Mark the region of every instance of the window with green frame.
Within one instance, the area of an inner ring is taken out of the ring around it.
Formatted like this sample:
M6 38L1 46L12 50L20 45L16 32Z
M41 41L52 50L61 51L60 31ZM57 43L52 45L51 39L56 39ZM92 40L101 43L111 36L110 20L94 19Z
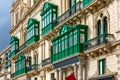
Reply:
M104 35L102 34L107 34L108 32L108 26L107 17L102 15L105 15L102 13L101 12L100 17L101 19L97 21L97 29L96 33L97 31L97 36ZM105 40L106 42L106 38L104 36L103 38L99 38L98 40L98 44L100 44L104 42Z
M8 59L10 59L11 55L11 50L9 50L8 53Z
M37 66L38 64L38 55L34 55L34 67L37 68L39 67Z
M95 0L83 0L83 7L85 7L89 5L90 3L94 1Z
M38 55L34 55L34 64L38 64Z
M75 13L76 11L76 0L69 0L69 7L71 10L71 14Z
M17 52L19 48L19 39L17 37L13 36L11 37L10 48L10 57L14 57L12 56L16 55Z
M98 66L99 70L98 68L99 72L99 75L104 75L105 73L106 68L106 64L105 59L102 59L98 61Z
M8 53L5 53L4 55L4 59L5 61L8 60Z
M51 73L51 80L55 80L55 74L53 73Z
M46 2L43 7L41 15L42 19L42 35L44 35L53 29L53 25L54 27L53 23L57 18L57 8L59 7L51 3L47 2Z
M27 72L26 61L26 57L23 55L19 54L18 57L17 61L15 63L15 75L17 76Z
M75 25L71 27L67 26L68 25L63 25L63 26L60 31L59 36L58 36L53 39L52 40L52 62L54 62L67 57L68 56L70 56L79 52L82 52L83 50L82 43L87 40L87 28L89 28L85 25Z
M8 62L4 62L4 68L7 69L8 68L7 64L8 66Z
M34 42L38 41L39 39L39 21L35 20L37 19L30 18L28 21L27 32L27 40L26 45L29 45L33 43Z
M11 67L11 62L12 61L8 60L8 68Z
M10 60L6 61L4 63L4 68L7 69L11 66L11 64Z

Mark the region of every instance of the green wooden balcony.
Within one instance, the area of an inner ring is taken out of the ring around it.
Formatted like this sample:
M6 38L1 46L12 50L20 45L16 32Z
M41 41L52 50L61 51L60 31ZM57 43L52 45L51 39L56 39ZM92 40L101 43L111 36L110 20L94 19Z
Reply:
M18 51L19 45L19 40L16 36L12 36L11 39L10 46L11 44L10 49L10 53L11 51L10 55L11 57L15 56Z
M89 5L90 3L94 1L95 0L83 0L83 7L85 7Z
M27 40L26 42L26 46L31 45L33 43L38 41L39 40L39 36L34 35L34 36Z
M77 44L71 47L59 52L55 54L53 54L52 59L53 61L52 62L58 61L59 60L64 59L70 56L74 55L83 51L83 46L82 48L83 44L82 43L78 43L80 44Z
M42 35L44 35L51 31L53 28L53 23L48 24L45 28L42 28Z
M26 43L24 43L28 46L35 42L37 42L39 39L39 21L35 20L37 19L30 18L28 21L27 30ZM23 46L24 46L24 45L23 44Z
M25 66L25 68L18 70L15 72L15 76L18 76L27 72L27 68Z
M19 49L12 51L10 57L12 57L16 55L19 51Z
M108 43L114 41L114 35L112 34L103 34L101 35L100 35L94 38L87 41L83 44L83 49L84 51L92 48L100 45Z
M9 53L12 53L8 55L8 58L15 56L18 52L22 50L23 50L26 46L27 48L26 43L25 41L21 46L20 45L18 49L11 52Z
M42 66L47 66L45 65L51 64L51 57L48 58L44 60L42 60Z
M86 41L87 41L87 30L88 26L84 25L77 24L79 25L75 25L71 27L70 27L66 25L63 25L61 29L60 30L59 36L56 37L52 39L52 61L53 63L59 61L60 59L60 61L64 59L66 59L72 56L76 55L81 52L83 52L83 42Z

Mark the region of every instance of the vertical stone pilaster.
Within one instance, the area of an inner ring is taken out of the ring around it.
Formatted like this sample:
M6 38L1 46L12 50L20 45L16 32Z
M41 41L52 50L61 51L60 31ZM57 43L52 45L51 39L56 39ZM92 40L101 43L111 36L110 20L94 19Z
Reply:
M57 80L63 80L62 75L62 69L59 69L59 79Z
M75 64L73 64L74 70L74 74L77 79L77 65Z
M79 61L77 64L78 66L77 77L78 80L82 80L81 77L82 79L81 70L81 66Z
M55 76L56 80L59 80L59 74L57 68L55 71Z

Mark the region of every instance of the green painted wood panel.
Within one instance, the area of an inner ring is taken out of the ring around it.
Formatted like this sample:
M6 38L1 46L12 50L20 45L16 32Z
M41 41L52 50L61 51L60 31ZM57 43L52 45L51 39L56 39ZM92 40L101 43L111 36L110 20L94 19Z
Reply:
M53 39L52 40L53 45L52 46L52 51L53 49L52 54L52 62L56 62L56 61L69 57L67 56L71 56L79 52L82 52L83 50L83 42L86 41L87 40L86 36L87 38L87 26L83 25L77 25L70 27L63 25L63 26L60 31L59 36L58 36ZM84 41L80 42L81 37L82 38L85 38L83 39ZM82 34L85 36L80 36L80 34Z

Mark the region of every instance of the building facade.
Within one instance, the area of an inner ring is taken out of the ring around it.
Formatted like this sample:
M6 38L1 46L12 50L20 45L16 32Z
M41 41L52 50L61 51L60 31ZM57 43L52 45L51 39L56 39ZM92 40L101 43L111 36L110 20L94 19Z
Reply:
M119 48L120 40L120 0L17 0L12 4L11 15L11 27L10 32L11 36L10 49L10 61L11 79L14 80L120 80L120 50L120 46Z
M11 78L11 74L10 71L11 73L10 69L11 65L10 56L10 46L9 46L3 50L0 54L0 80L10 80Z

